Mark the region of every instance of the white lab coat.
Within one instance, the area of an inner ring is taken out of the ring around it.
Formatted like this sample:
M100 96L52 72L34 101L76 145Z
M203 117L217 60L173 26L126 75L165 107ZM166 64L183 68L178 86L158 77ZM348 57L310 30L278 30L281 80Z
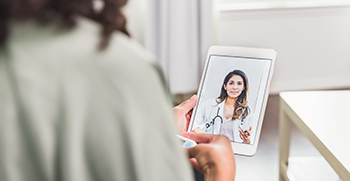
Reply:
M192 126L191 131L198 127L207 133L214 134L221 134L226 136L233 142L243 142L239 135L239 129L248 130L252 125L251 120L249 116L248 116L242 120L237 119L233 120L225 118L223 113L224 109L224 106L226 99L222 102L218 104L215 99L211 99L202 103L197 110L195 117L195 121ZM251 132L251 140L254 136L252 130Z

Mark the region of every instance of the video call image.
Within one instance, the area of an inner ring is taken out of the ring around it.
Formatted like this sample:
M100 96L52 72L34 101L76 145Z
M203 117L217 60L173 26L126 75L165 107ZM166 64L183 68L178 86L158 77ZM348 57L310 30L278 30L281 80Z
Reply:
M226 136L233 142L247 144L254 144L254 140L259 118L261 114L264 97L267 85L271 62L269 59L260 59L240 57L219 56L211 55L205 73L204 81L201 86L201 92L199 93L197 109L193 114L194 120L190 128L191 131L198 132L204 132L212 134L221 134Z

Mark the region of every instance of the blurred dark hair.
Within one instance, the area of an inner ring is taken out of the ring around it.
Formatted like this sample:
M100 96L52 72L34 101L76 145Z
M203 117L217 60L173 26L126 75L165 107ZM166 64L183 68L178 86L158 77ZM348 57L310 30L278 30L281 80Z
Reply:
M249 108L247 104L248 102L248 88L249 88L247 75L242 71L240 70L234 70L230 72L229 72L224 79L224 81L221 88L221 92L219 98L218 96L216 101L218 104L224 101L227 97L227 92L224 87L225 86L227 86L228 81L235 75L236 75L240 76L243 80L244 85L244 89L238 97L235 103L235 106L233 115L232 119L239 119L241 120L248 116L249 112Z
M108 45L111 34L115 31L120 31L129 36L129 34L126 28L126 19L121 10L122 7L126 4L127 0L0 0L0 45L4 45L11 32L9 29L8 24L10 20L16 20L23 21L33 19L38 21L44 24L48 23L52 20L57 19L61 20L63 27L69 28L73 28L76 22L75 21L76 16L79 15L95 21L102 26L101 39L100 48L104 48ZM94 10L93 3L99 1L104 4L103 8L99 11Z

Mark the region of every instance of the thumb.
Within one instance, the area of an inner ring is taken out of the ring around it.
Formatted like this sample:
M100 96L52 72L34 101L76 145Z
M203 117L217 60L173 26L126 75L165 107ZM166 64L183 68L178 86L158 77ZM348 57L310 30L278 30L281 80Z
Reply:
M198 148L202 146L198 144L195 146L190 148L186 148L188 155L189 158L194 158L198 157L198 156L203 150L200 149L202 148Z
M198 162L195 158L191 158L189 159L191 166L192 164L192 167L201 173L204 174L204 173L201 166L200 166Z
M196 147L198 146L198 145L196 146L191 148L187 148L188 155L190 159L189 160L193 168L202 173L203 175L204 173L201 166L200 165L197 160L196 157L198 155L199 151Z
M194 94L191 98L183 102L177 106L175 107L180 109L187 113L188 112L195 107L195 106L197 102L197 96L195 95Z

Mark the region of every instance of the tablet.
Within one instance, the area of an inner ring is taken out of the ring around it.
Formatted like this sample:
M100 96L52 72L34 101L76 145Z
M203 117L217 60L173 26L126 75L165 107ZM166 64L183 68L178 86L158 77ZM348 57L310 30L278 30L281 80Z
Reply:
M204 132L212 134L219 134L227 136L231 140L231 144L235 154L253 156L256 152L258 144L263 121L264 114L268 98L270 85L274 69L277 52L271 49L219 46L210 46L208 52L198 91L198 101L196 106L193 111L188 131L193 132Z

